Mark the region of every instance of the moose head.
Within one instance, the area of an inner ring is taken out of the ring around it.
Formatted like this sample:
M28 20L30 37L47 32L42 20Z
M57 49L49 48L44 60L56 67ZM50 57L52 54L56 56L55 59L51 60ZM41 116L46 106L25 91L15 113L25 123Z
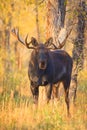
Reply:
M13 28L12 33L17 39L17 40L27 47L29 49L33 49L32 55L33 54L36 58L34 59L36 59L38 63L39 69L45 70L47 66L48 55L48 51L52 49L52 50L59 49L60 49L64 46L65 42L61 43L60 45L60 42L58 48L55 44L54 46L53 39L51 36L45 43L38 43L38 41L33 37L32 36L30 42L28 42L28 34L25 39L25 40L22 39L19 34L19 29L14 29Z

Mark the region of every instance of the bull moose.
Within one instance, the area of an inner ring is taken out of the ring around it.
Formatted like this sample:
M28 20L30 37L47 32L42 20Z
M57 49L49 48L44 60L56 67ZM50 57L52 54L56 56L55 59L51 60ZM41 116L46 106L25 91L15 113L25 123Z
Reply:
M30 42L29 43L27 39L28 37L27 35L24 41L23 41L19 35L19 31L16 31L15 28L12 32L22 44L27 45L25 46L29 49L33 49L33 52L32 50L29 62L28 74L30 81L30 86L33 97L34 103L36 103L38 102L39 90L39 86L45 86L45 87L47 90L47 101L48 103L51 98L52 90L53 85L54 85L59 82L62 82L64 87L65 93L65 100L67 107L67 111L69 115L69 90L71 78L72 68L73 63L71 58L68 53L63 50L57 50L64 46L64 43L63 43L58 47L57 47L53 44L53 40L54 39L50 38L43 44L44 43L38 43L36 39L32 37Z

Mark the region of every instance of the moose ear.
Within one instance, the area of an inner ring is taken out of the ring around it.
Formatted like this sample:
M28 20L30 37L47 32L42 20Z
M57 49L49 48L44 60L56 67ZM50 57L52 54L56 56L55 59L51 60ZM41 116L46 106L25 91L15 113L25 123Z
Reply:
M53 38L51 36L45 43L45 44L47 47L52 45L53 41Z
M36 47L38 44L37 40L33 37L31 37L31 41L32 45Z

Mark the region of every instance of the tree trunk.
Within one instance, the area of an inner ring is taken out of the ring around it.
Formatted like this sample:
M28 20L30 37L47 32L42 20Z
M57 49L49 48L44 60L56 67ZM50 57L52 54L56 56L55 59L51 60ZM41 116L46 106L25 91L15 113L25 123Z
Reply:
M76 98L77 85L78 83L77 78L79 71L83 69L84 57L83 52L85 39L84 38L85 23L85 1L81 1L83 2L79 2L78 11L78 19L77 30L76 34L77 34L76 38L74 42L73 53L72 52L73 56L73 71L72 76L71 89L73 94L71 95L74 95L74 101L73 99L74 103Z
M4 39L3 26L3 21L0 17L0 49L3 45L4 47Z
M36 25L37 37L38 43L40 40L40 34L39 25L38 12L38 0L35 0L36 12Z
M22 66L22 62L21 53L19 49L18 48L18 43L17 40L14 44L14 49L16 60L16 64L19 70L21 70Z
M5 68L4 66L5 70L5 73L3 81L3 86L7 87L5 86L8 84L11 77L12 69L11 55L11 51L10 38L10 33L12 22L12 15L9 11L8 14L8 21L7 25L5 20L4 19L4 24L6 24L4 31L4 37L5 35L4 40L4 42L6 54L5 64L4 62L5 66L4 64ZM11 6L12 10L13 10L12 4Z
M6 67L5 68L7 72L10 72L11 68L10 57L10 33L9 29L5 29L5 48L7 53L7 57L5 65Z
M52 37L53 37L54 44L55 43L58 47L58 39L59 31L62 30L60 29L64 27L65 15L66 9L65 0L48 0L47 5L47 38Z

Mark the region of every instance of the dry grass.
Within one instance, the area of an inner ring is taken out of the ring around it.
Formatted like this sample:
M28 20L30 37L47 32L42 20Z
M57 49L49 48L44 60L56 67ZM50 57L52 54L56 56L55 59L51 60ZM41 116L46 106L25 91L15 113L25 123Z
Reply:
M60 101L54 104L51 101L49 105L44 104L40 102L38 109L37 111L34 106L33 107L32 102L30 103L29 104L27 99L26 101L20 100L18 104L17 103L17 102L13 100L15 99L9 98L8 102L3 100L1 105L0 106L0 130L86 130L87 128L87 98L86 93L85 93L78 91L76 106L74 107L71 102L71 109L70 107L71 114L71 118L68 118L66 114L66 107L63 96L60 100Z

